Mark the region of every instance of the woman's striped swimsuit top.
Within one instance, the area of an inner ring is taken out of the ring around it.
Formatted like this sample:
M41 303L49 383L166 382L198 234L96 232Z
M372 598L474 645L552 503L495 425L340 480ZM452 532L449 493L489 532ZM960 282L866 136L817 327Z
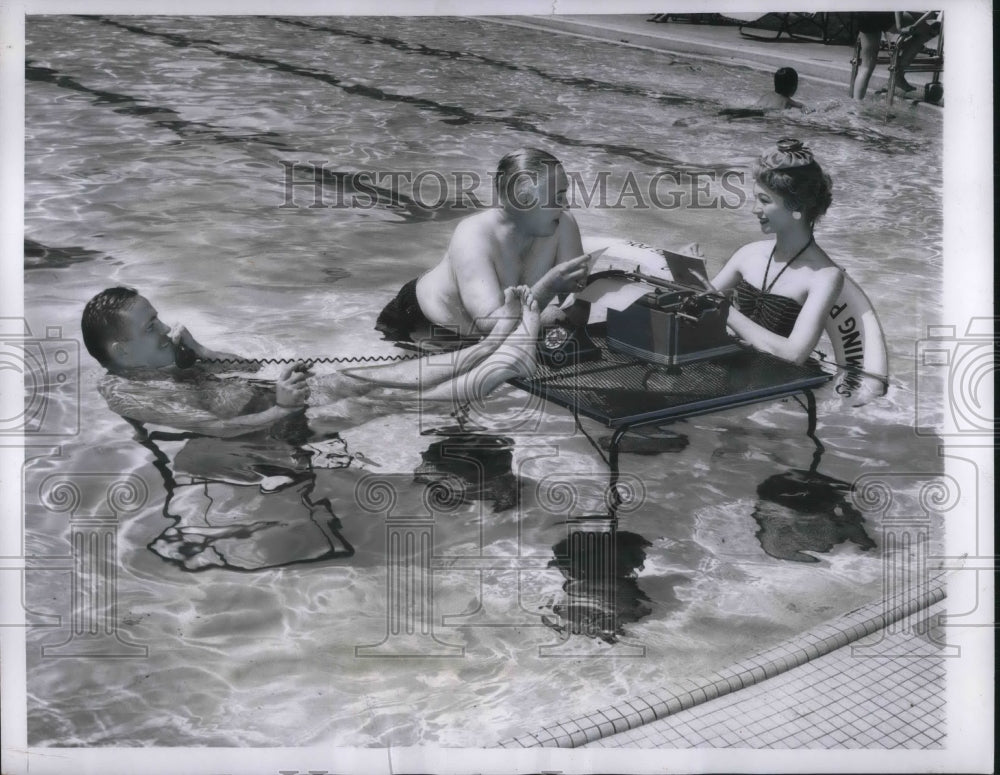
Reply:
M765 292L748 283L745 279L741 279L736 287L736 301L739 311L756 323L778 335L786 337L791 334L798 316L802 309L802 305L788 297Z

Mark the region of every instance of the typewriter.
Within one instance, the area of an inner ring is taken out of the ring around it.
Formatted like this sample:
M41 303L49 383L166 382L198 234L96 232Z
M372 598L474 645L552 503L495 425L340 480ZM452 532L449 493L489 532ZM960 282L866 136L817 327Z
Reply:
M729 302L722 294L710 291L697 291L672 282L640 275L635 275L623 279L652 286L650 290L623 310L608 309L606 340L610 349L665 366L672 366L715 358L741 350L740 345L727 333L726 324Z
M657 249L656 254L666 262L670 279L635 270L613 269L592 274L584 297L591 301L600 301L607 307L606 337L609 349L667 367L717 358L742 349L726 328L729 299L713 289L704 289L704 260Z

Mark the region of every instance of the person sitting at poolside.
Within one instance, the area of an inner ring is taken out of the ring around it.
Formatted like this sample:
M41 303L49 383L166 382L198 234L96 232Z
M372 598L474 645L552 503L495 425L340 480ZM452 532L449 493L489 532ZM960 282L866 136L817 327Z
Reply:
M927 42L941 32L940 12L928 12L915 19L910 13L897 12L863 12L857 14L859 61L855 79L851 85L851 93L854 100L862 100L866 93L870 79L875 69L883 35L894 30L900 35L895 44L900 48L896 64L898 69L896 81L898 89L904 92L912 91L916 88L905 79L906 70Z
M774 91L764 95L756 102L755 107L766 109L780 109L795 108L804 109L804 104L791 98L797 92L798 80L798 75L796 70L790 67L783 67L774 72Z
M900 50L897 62L898 72L896 82L897 88L905 93L914 91L917 87L907 81L905 77L906 72L910 65L928 41L940 34L942 25L942 13L937 11L930 11L922 15L914 21L911 16L897 12L896 16L897 26L900 36L896 43Z
M843 272L816 242L814 236L815 224L832 203L831 182L811 153L799 140L785 138L779 141L776 149L763 153L754 169L754 213L764 234L774 234L776 239L754 242L738 249L712 281L711 286L720 291L734 290L735 302L728 315L727 325L753 347L799 364L808 358L823 332L831 306L838 297L845 281Z
M182 326L172 334L151 303L132 288L111 287L97 294L86 304L80 325L87 351L109 371L98 387L113 412L138 423L148 422L206 435L232 437L271 429L305 411L311 393L319 395L324 403L368 396L381 387L400 388L422 400L466 402L482 398L511 377L530 376L536 366L539 307L529 287L506 288L492 331L483 341L456 354L454 362L442 364L429 357L388 364L342 369L339 373L311 378L301 362L284 368L272 388L241 378L220 379L213 374L213 360L226 360L231 371L241 356L212 350L201 344Z
M375 327L388 339L411 341L413 334L437 325L474 339L489 332L505 313L504 287L527 285L542 309L543 324L554 322L561 316L554 302L582 287L587 275L589 259L583 252L579 229L573 216L566 210L567 177L560 162L552 155L539 149L525 148L504 156L499 162L494 183L500 205L468 216L458 225L441 262L418 278L407 282L380 314Z

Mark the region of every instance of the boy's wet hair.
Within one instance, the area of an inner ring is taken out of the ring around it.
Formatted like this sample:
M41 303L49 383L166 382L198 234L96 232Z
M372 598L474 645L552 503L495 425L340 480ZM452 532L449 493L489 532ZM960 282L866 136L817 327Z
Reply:
M135 289L121 286L106 289L93 297L85 306L81 321L81 329L84 343L89 353L103 366L108 367L113 362L108 348L109 344L121 338L125 333L123 317L121 313L129 308L139 295Z
M498 164L495 175L494 184L499 200L503 204L512 204L523 206L524 203L518 202L516 196L516 183L525 176L534 184L538 182L540 173L547 175L561 165L560 160L547 151L536 148L526 147L505 155Z
M798 80L798 75L796 69L789 67L783 67L774 72L774 91L779 94L786 97L791 98L797 90Z
M785 138L778 141L775 148L767 151L760 156L753 170L754 180L780 195L786 207L793 211L800 211L810 225L814 224L827 210L832 202L832 183L830 178L820 167L809 148L797 139Z

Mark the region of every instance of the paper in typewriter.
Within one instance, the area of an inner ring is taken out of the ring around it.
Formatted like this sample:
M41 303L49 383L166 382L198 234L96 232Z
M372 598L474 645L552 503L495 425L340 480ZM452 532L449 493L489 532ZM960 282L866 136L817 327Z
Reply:
M608 246L605 252L595 262L591 269L592 273L600 271L618 270L643 274L660 280L671 280L679 284L703 290L706 286L702 279L709 277L704 257L683 254L660 247L655 247L632 241L622 241Z

